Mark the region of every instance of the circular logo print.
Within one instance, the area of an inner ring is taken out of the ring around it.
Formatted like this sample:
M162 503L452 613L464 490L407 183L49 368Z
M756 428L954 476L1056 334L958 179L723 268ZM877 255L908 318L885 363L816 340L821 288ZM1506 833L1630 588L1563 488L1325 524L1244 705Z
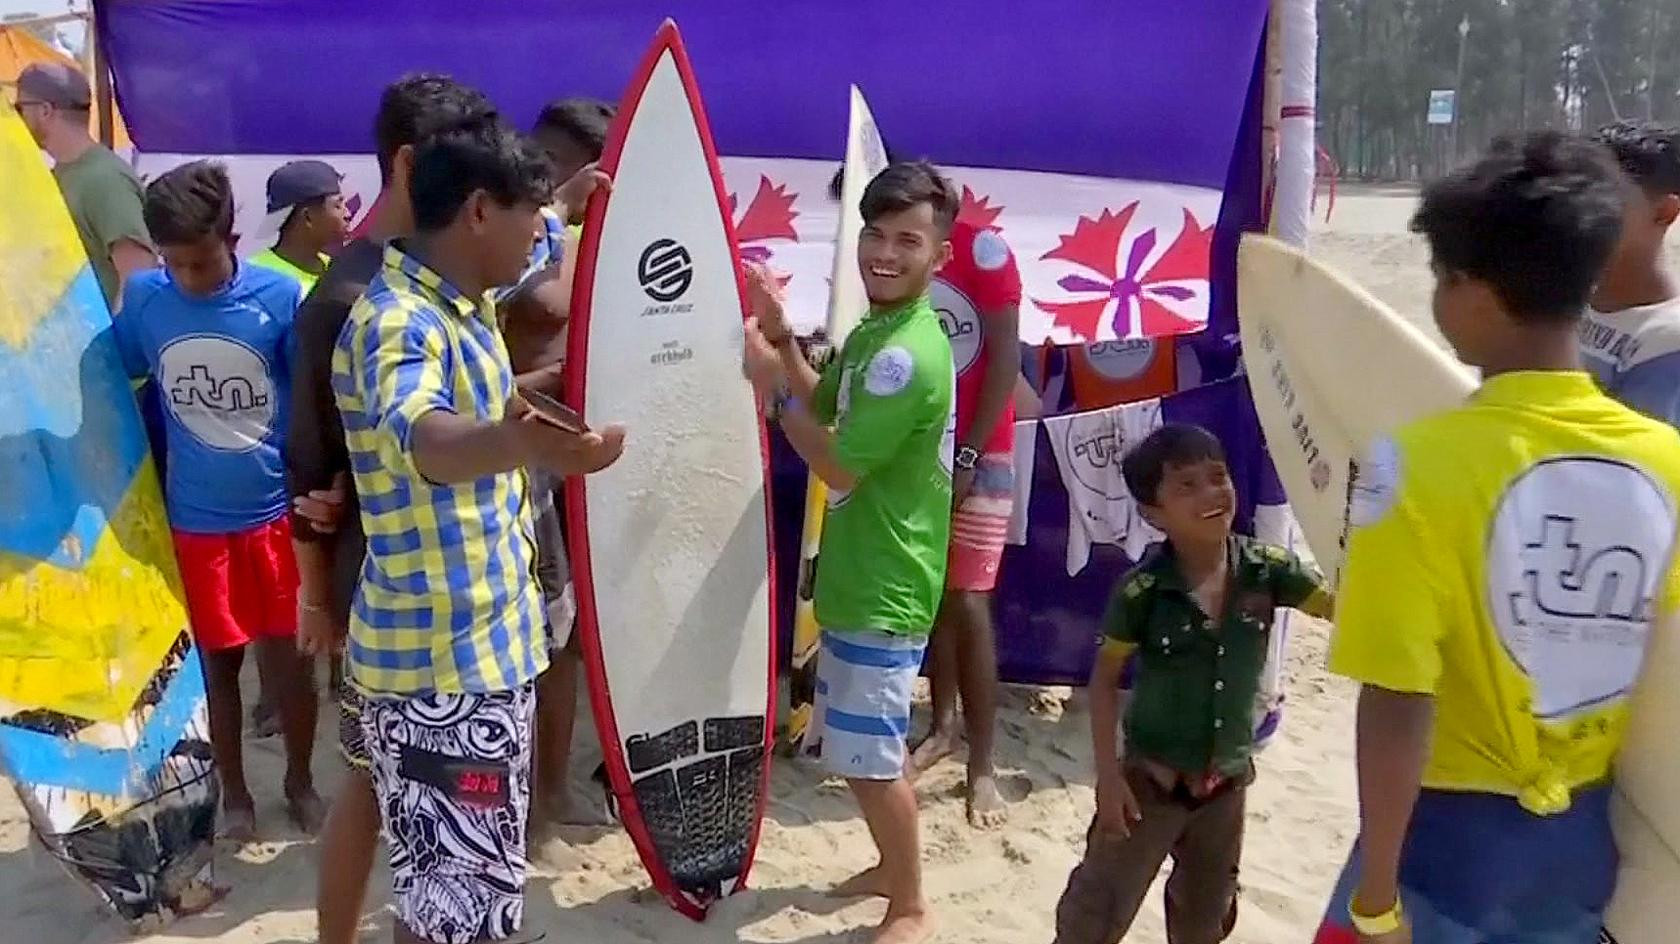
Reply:
M1152 363L1156 350L1156 342L1150 338L1100 342L1090 345L1087 349L1087 358L1094 371L1107 379L1121 381L1133 379L1144 373Z
M645 293L656 302L669 303L680 299L692 284L693 266L690 254L682 245L668 238L660 238L648 245L641 254L638 263L638 280Z
M1643 663L1653 615L1652 603L1673 553L1677 520L1672 497L1645 472L1621 462L1595 457L1564 457L1536 464L1511 483L1501 497L1488 534L1487 555L1488 604L1499 637L1511 659L1533 682L1533 714L1544 720L1566 719L1617 700L1629 693Z
M955 373L961 377L976 362L982 347L982 327L977 309L969 298L943 278L935 278L930 287L930 301L951 344Z
M258 446L271 432L277 406L266 362L252 347L221 336L191 335L173 341L160 352L158 369L163 397L171 413L197 439L209 448L225 451L244 451Z
M976 233L972 246L972 255L976 267L984 271L999 271L1009 262L1010 253L1007 243L994 231L987 229Z

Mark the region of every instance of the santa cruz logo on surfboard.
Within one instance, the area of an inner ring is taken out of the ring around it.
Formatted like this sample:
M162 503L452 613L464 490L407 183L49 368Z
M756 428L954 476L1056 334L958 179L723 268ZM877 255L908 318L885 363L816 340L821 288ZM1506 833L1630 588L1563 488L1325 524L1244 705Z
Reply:
M637 276L639 283L646 294L656 302L664 304L675 303L690 289L694 276L692 259L687 249L670 238L659 238L648 245L639 256Z

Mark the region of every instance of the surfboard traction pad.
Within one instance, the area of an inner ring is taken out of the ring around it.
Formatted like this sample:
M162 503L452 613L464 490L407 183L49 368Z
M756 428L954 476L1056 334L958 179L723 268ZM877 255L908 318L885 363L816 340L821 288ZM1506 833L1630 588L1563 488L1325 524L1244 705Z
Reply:
M624 754L632 781L633 795L651 840L679 889L704 902L719 899L733 889L728 886L742 874L756 825L765 759L766 718L763 714L689 720L656 734L631 735L624 743ZM614 818L620 814L614 801Z
M149 798L132 806L123 798L14 782L14 789L29 814L32 835L77 879L88 885L136 932L154 929L181 915L200 911L220 896L213 879L213 855L220 786L211 754L206 709L202 704L163 762L138 792ZM138 729L192 651L190 637L183 632L138 697L129 721ZM68 740L93 723L81 718L36 708L0 718L0 723Z

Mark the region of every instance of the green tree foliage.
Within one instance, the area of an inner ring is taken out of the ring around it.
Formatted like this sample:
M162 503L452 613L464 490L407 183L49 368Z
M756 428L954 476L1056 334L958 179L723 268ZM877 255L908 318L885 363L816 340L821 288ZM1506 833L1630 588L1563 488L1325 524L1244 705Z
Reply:
M1320 0L1319 136L1348 175L1375 178L1412 178L1435 173L1499 134L1539 127L1590 129L1619 117L1680 121L1680 0ZM1424 118L1431 89L1459 89L1456 126L1428 126Z

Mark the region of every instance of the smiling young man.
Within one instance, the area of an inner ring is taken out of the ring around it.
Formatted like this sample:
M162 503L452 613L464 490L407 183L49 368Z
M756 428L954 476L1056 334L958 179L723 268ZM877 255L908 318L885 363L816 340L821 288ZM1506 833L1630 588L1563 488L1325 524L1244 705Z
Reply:
M825 706L821 717L822 759L832 772L847 779L879 849L880 863L837 888L836 895L879 895L890 902L875 944L915 944L932 935L932 923L922 892L916 797L907 779L906 743L913 687L943 586L949 533L954 422L954 375L951 349L927 295L932 276L950 255L949 236L959 202L949 182L926 162L893 164L868 185L862 199L858 259L871 310L820 377L805 361L784 315L770 276L754 268L752 280L754 323L748 326L747 372L761 391L779 399L782 427L793 446L831 490L815 593L816 617L823 628L818 687Z

